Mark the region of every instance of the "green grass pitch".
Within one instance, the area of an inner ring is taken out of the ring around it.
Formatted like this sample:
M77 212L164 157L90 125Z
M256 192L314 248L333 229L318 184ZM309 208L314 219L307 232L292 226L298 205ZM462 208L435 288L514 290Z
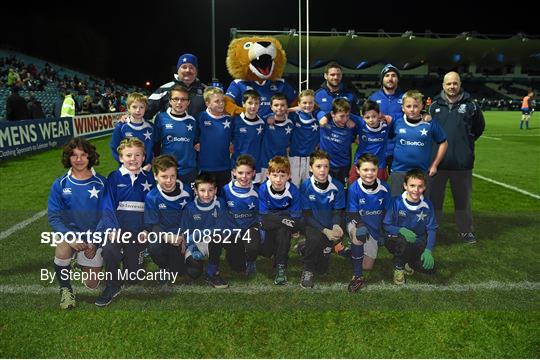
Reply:
M46 208L48 192L52 181L63 173L59 149L0 164L0 259L0 357L114 358L139 357L263 357L434 358L538 358L540 354L540 268L538 260L540 244L540 119L535 113L531 120L531 130L519 130L520 112L486 112L486 132L477 142L475 174L526 191L528 195L476 177L473 181L473 207L478 244L471 246L457 242L451 195L447 193L444 220L439 231L434 255L439 271L437 276L413 275L403 289L392 286L391 258L385 249L380 250L375 269L368 274L368 287L353 296L345 290L353 270L346 260L333 255L329 275L316 278L316 288L307 292L298 285L301 268L300 259L291 251L289 285L283 288L272 285L271 265L267 259L259 259L257 276L250 280L231 273L225 263L222 273L232 286L222 291L210 288L201 281L189 284L183 279L181 284L165 289L153 283L129 287L107 308L97 308L93 303L98 294L76 284L77 307L71 311L60 311L57 285L40 281L40 269L52 269L53 249L40 243L40 232L49 230L45 215L5 237L7 231ZM101 154L102 164L95 169L105 176L116 167L107 149L109 138L93 140Z

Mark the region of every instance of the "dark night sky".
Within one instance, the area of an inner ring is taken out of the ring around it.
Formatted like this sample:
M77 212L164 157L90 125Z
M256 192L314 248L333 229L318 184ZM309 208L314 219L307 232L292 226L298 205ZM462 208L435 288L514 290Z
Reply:
M113 78L122 82L142 86L145 80L150 80L153 88L171 79L178 56L185 52L195 53L199 58L199 77L207 83L211 78L211 0L130 2L111 0L107 2L98 1L80 2L43 2L33 5L21 1L4 9L0 29L1 33L0 46L8 46L16 50L89 73ZM408 30L423 32L427 29L437 33L460 33L464 31L477 31L482 34L515 34L521 31L530 35L539 32L532 22L518 22L524 18L520 7L500 9L497 15L487 15L484 6L476 5L474 9L468 9L456 3L451 11L451 2L437 2L437 9L430 3L415 2L408 10L401 8L405 1L381 6L379 1L312 1L310 14L311 30L329 31L332 27L342 32L351 29L364 32L374 32L381 28L388 32L402 32ZM230 81L225 65L226 48L230 38L229 28L279 30L298 27L297 1L216 0L216 68L218 77L225 85ZM83 5L86 9L78 9L74 7ZM449 10L440 10L440 6L445 6Z

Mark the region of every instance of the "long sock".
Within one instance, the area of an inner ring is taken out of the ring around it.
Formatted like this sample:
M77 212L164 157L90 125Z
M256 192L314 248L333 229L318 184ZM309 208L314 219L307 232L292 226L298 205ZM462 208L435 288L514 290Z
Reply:
M58 282L61 288L64 287L69 288L71 291L71 286L69 277L70 265L71 260L69 259L60 259L56 257L54 259L54 263L55 273L58 280Z
M362 266L364 255L364 245L357 245L353 243L352 245L351 243L351 257L353 265L354 275L358 277L362 275Z
M207 272L208 276L212 277L215 276L218 270L218 265L216 264L208 263L207 268Z

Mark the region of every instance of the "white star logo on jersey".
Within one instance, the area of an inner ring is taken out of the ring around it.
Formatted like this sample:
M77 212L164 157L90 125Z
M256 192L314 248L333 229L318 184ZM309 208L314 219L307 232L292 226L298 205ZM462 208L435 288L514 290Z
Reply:
M183 209L187 203L186 199L183 199L182 202L178 203L180 204Z
M143 134L145 138L145 140L149 140L151 139L151 135L152 135L148 130L144 133Z
M145 183L140 184L143 186L143 191L150 191L150 189L152 185L153 184L148 183L148 180L145 180Z
M426 130L428 129L423 129L419 132L421 132L421 136L427 136L428 131Z
M422 221L426 220L425 219L426 216L427 218L427 214L424 214L423 211L422 209L421 213L415 215L418 217L417 222Z
M384 200L384 198L379 198L381 199L377 199L379 200L379 203L381 206Z
M312 131L317 131L319 127L318 127L317 123L314 123L311 125Z
M292 130L292 128L288 126L285 128L286 134L290 134Z
M188 126L187 124L187 127L188 131L192 131L193 127L190 123Z
M223 123L224 128L230 128L230 122L231 121L227 120Z
M216 218L218 217L217 209L214 209L213 213L212 214L213 217Z
M98 194L100 191L95 188L95 186L93 186L93 188L90 190L86 190L90 193L90 197L88 198L94 198L92 197L98 198Z
M255 205L252 201L248 206L248 207L250 210L256 207L255 206Z
M330 200L328 201L331 202L334 200L334 193L332 192L331 191L330 195L329 195L326 197Z
M257 130L257 134L260 135L262 133L263 129L262 125L261 125L255 130Z

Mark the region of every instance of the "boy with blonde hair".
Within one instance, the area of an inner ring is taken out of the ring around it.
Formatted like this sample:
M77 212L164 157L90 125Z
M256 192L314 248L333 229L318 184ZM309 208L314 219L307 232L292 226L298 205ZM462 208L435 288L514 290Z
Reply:
M137 92L133 92L128 95L126 102L127 110L129 115L125 121L119 122L115 126L110 143L110 149L115 160L120 164L119 155L117 149L123 138L130 137L135 137L143 142L146 150L144 166L144 170L150 171L153 157L153 143L154 145L153 125L144 119L144 115L148 105L148 100L146 96Z

